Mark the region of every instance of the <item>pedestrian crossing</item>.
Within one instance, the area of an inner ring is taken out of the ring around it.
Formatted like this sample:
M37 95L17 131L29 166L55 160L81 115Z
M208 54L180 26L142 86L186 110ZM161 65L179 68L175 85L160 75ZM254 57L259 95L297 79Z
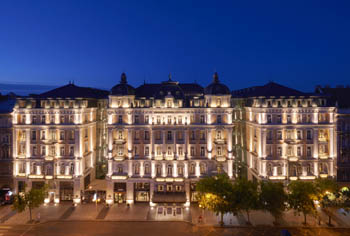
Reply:
M0 225L0 236L4 236L7 235L8 230L9 230L13 227L9 226L4 226Z

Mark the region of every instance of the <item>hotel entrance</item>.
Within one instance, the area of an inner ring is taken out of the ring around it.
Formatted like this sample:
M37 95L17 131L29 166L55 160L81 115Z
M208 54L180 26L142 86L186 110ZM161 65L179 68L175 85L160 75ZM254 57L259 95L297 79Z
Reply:
M67 182L63 181L64 182L60 182L60 191L59 189L60 195L60 201L72 201L73 199L73 192L74 188L72 180L71 182Z
M114 183L114 203L122 203L126 202L126 183Z

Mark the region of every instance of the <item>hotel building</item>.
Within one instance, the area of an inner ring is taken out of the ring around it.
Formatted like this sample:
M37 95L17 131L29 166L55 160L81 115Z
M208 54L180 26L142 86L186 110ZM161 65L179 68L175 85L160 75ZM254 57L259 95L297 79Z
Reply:
M248 179L268 180L282 180L286 181L299 179L304 180L314 179L318 177L335 177L336 173L337 148L336 143L336 108L328 101L326 96L319 94L311 94L303 93L271 82L263 86L260 86L239 90L233 92L233 102L239 107L238 114L234 115L235 119L245 124L244 142L241 141L242 149L246 149L246 162L249 169L248 174Z
M127 83L126 75L122 74L120 83L112 88L107 111L108 147L107 202L150 202L150 204L169 202L182 203L189 205L191 201L195 201L195 184L200 178L213 175L221 171L233 177L232 128L233 130L231 99L231 93L227 86L219 82L218 76L215 72L212 83L205 88L195 83L180 83L172 80L170 76L168 80L158 84L143 84L135 89Z
M46 184L49 186L49 196L45 202L53 201L57 203L63 200L73 200L76 202L80 202L82 192L95 176L96 150L96 137L97 115L101 104L99 104L101 99L106 98L108 92L100 90L75 86L73 83L33 97L18 98L12 114L13 132L13 171L15 192L20 192L27 188L39 188Z

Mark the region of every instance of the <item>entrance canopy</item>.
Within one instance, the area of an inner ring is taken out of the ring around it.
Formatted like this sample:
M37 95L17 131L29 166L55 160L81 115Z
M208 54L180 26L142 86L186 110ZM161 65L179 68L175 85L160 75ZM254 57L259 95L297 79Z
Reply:
M153 196L152 202L157 203L185 203L186 201L186 193L184 192L168 192L164 193L160 192L155 192Z

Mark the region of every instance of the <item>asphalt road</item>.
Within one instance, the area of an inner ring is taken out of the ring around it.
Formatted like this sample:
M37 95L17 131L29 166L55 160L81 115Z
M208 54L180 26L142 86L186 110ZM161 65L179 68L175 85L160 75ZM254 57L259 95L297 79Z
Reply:
M60 221L62 222L50 222L42 224L33 225L11 226L0 225L0 236L109 236L113 235L140 236L173 236L177 235L186 236L214 236L218 235L257 236L280 236L280 229L271 227L237 228L227 228L199 227L193 226L185 222L101 222L86 221L84 222ZM350 235L350 229L314 229L292 228L294 229L289 229L292 235L303 236L336 236L340 235L345 236Z

